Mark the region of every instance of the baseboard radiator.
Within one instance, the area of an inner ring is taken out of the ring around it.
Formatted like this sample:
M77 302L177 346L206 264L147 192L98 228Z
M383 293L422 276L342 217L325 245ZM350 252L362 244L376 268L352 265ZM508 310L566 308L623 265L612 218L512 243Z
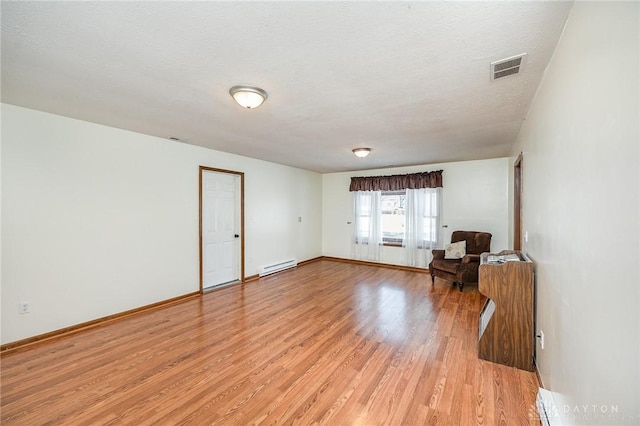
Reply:
M536 403L538 415L541 422L542 426L562 426L562 422L560 418L558 410L551 392L543 388L539 388L536 399Z
M293 268L297 266L297 260L294 258L281 262L270 265L265 266L260 268L259 272L259 276L261 277L272 274L278 272Z

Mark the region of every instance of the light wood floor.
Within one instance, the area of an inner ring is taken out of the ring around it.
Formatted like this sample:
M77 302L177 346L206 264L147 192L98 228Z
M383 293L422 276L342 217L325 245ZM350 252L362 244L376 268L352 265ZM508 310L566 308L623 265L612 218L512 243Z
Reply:
M262 424L396 425L448 424L452 425L539 424L532 409L538 385L535 374L477 359L477 317L484 299L474 286L467 286L462 293L444 281L436 281L435 288L426 274L324 260L243 285L228 287L168 307L122 319L103 326L8 353L2 357L1 424L39 425L44 424L131 424Z

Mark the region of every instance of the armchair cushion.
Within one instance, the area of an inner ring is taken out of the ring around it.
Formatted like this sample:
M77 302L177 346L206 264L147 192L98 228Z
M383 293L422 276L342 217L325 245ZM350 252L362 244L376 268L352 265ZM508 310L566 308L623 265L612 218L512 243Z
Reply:
M461 263L460 259L455 260L453 259L434 259L431 264L431 270L437 270L456 275Z
M465 256L466 252L466 240L460 241L445 245L445 254L444 259L461 259Z

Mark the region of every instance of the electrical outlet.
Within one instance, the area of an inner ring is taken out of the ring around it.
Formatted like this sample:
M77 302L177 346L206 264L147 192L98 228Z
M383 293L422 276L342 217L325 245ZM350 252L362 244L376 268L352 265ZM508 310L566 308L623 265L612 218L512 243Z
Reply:
M27 314L31 312L31 307L30 302L26 301L21 301L23 302L19 302L18 307L18 313L21 314Z
M538 335L539 336L537 336L540 342L540 346L543 351L544 349L544 333L541 329Z

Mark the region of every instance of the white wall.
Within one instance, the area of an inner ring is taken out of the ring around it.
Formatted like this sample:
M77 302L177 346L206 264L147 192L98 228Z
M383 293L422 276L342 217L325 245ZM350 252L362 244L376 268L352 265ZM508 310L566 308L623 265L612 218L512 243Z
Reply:
M466 230L487 231L493 234L491 246L492 251L499 251L509 247L508 238L508 176L509 158L459 162L408 167L379 169L355 172L335 173L323 175L323 255L344 258L351 258L351 239L352 227L346 222L353 222L353 202L352 195L348 190L351 176L370 176L400 174L443 170L443 224L449 225L443 232L444 242L449 242L451 233L456 230ZM401 248L384 246L382 262L401 265L403 256Z
M2 343L7 343L193 292L199 289L198 236L198 165L245 172L245 275L254 275L262 265L292 257L304 260L321 256L321 210L322 178L319 174L36 111L2 104ZM18 316L17 307L20 301L31 301L32 313Z
M640 294L639 127L639 2L576 2L512 153L524 152L523 171L523 229L530 237L524 248L536 263L537 291L537 328L545 333L545 349L537 348L537 363L544 385L553 392L564 424L638 424L640 420L640 351Z

